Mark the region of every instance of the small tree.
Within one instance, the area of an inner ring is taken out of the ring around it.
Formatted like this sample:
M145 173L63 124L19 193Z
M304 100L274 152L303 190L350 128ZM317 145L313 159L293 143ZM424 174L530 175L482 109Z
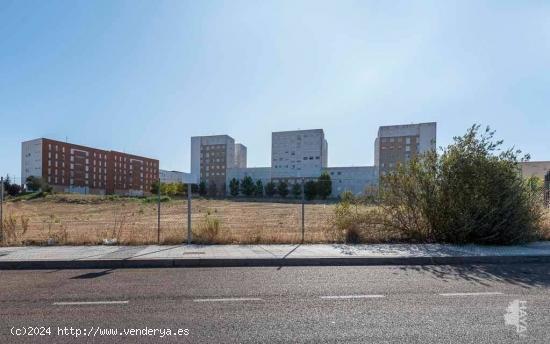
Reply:
M265 194L269 197L273 197L276 193L276 188L274 183L272 182L267 182L265 188Z
M212 197L213 197L217 196L218 192L217 186L215 182L213 181L209 183L208 184L208 195Z
M198 188L198 192L200 196L206 196L207 192L207 189L205 181L201 181L199 184Z
M182 196L186 194L187 189L187 185L186 185L181 182L177 182L176 185L176 194Z
M15 196L20 193L21 189L22 188L18 185L14 183L11 183L11 181L9 175L7 175L4 181L4 190L7 194L11 196Z
M6 190L6 191L10 196L14 196L18 195L21 191L21 186L17 184L13 183L12 182Z
M33 176L29 176L26 180L26 186L29 191L38 191L41 187L42 183L42 179L38 177Z
M256 186L255 195L257 197L263 197L263 195L264 189L263 184L261 180L257 180L256 182Z
M159 186L160 182L157 180L155 180L151 186L151 193L156 195L159 191ZM27 189L29 187L28 183L27 185Z
M241 183L241 191L245 196L250 197L254 195L256 191L256 187L254 183L252 178L249 176L245 176Z
M302 193L302 184L297 182L292 185L291 192L294 198L300 198Z
M235 197L238 196L239 192L239 182L236 178L232 178L230 181L229 186L231 196Z
M284 181L280 181L277 186L277 191L279 195L283 198L287 198L286 197L289 193L288 183Z
M314 181L307 181L304 185L304 190L305 198L308 200L312 200L316 198L317 194L317 183Z
M331 195L332 191L332 183L330 175L326 172L323 172L319 178L318 177L317 193L320 198L324 200L329 196Z

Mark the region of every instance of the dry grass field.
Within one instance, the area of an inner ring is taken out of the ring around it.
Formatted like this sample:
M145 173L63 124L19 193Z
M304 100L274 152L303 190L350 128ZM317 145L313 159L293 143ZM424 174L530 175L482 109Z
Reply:
M107 241L131 245L158 244L157 218L157 204L143 199L56 194L33 200L7 201L4 206L4 245L44 245L48 244L69 245L88 245L101 244ZM258 202L194 199L192 203L192 221L193 241L197 243L229 244L282 243L297 243L301 241L301 205L289 203ZM342 225L337 219L335 214L336 204L305 204L305 243L324 243L341 242L346 240L346 232L341 227L354 228L353 224ZM161 203L160 244L178 244L187 240L187 200L170 200ZM373 227L360 229L361 242L370 243L403 241L399 233ZM543 221L541 239L550 240L550 211L547 211ZM361 205L358 210L354 208L354 212L365 213L369 208Z
M76 245L99 244L106 240L116 239L118 244L150 244L157 243L157 204L138 199L56 194L46 198L4 203L6 245L35 244L61 244ZM194 241L216 243L296 243L301 241L301 205L299 204L196 199L192 201L192 225ZM161 219L160 242L166 244L177 244L185 241L187 232L187 200L171 200L161 203ZM335 205L309 204L305 208L305 242L318 243L334 240L334 235L332 218Z

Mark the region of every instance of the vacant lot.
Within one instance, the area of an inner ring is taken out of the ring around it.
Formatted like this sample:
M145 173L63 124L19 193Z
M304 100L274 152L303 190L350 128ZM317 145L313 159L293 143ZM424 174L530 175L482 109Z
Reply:
M34 244L51 244L86 245L100 244L106 241L133 245L158 243L177 244L187 240L187 200L169 200L161 203L160 232L158 230L157 205L154 200L94 196L68 195L57 194L34 200L7 201L4 208L4 244L11 245ZM256 243L297 243L301 241L301 204L266 202L247 202L241 201L193 199L192 204L192 226L194 242L247 244ZM305 204L305 243L326 243L352 240L341 227L359 231L359 241L367 243L407 241L400 234L375 226L357 227L353 216L335 217L336 204ZM542 239L550 240L550 212L546 212L544 223L545 230L540 234ZM352 208L353 214L363 214L371 208L360 206Z
M53 195L45 198L5 203L5 234L10 245L54 243L61 244L95 244L114 239L120 244L142 244L157 243L157 204L140 199L71 195ZM192 226L195 239L217 243L293 243L301 241L301 204L194 199L192 203ZM180 243L187 239L187 200L169 200L161 203L160 242L169 244ZM332 218L335 206L327 204L308 204L305 208L305 238L307 242L324 242L332 240Z

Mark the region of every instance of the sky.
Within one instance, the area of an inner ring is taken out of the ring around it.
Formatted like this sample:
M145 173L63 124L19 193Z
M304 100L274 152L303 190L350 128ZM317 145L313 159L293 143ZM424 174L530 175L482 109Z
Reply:
M373 165L373 144L379 126L434 121L438 123L437 146L445 146L474 123L491 126L506 144L530 153L533 160L550 160L550 1L341 1L284 1L82 0L56 1L0 0L0 175L20 175L21 141L42 137L157 158L162 169L188 171L190 166L190 136L228 134L248 147L248 166L270 166L271 131L324 128L329 147L329 166Z

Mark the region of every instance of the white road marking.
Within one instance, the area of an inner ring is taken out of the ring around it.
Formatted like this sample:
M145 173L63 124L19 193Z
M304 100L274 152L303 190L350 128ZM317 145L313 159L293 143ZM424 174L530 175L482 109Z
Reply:
M319 298L324 299L354 299L373 298L385 298L385 295L342 295L338 296L322 296Z
M503 293L499 292L465 292L463 293L441 293L438 295L445 296L481 296L500 295L504 295Z
M245 301L260 301L263 299L259 298L214 298L212 299L195 299L192 301L197 302L226 302Z
M102 305L121 304L127 304L130 302L128 301L78 301L74 302L54 302L53 305Z

